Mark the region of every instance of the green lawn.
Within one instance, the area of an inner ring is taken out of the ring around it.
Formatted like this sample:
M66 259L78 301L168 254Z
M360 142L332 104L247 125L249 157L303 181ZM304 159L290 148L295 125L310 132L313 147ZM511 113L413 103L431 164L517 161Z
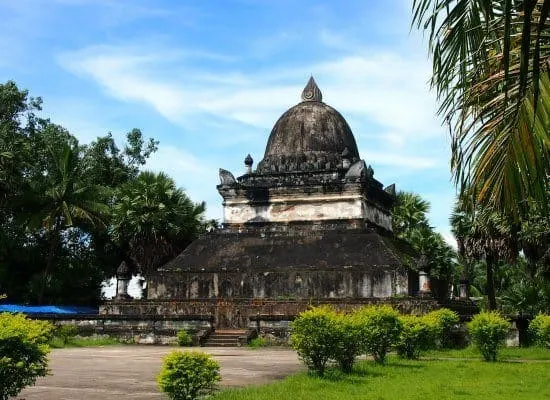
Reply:
M500 349L499 358L502 360L550 360L550 349L547 349L533 346L531 347L523 348L513 347ZM424 355L425 358L472 358L476 359L480 358L480 353L472 346L463 349L457 350L431 351Z
M336 371L330 371L327 377L322 379L302 373L268 385L241 389L222 390L212 398L218 400L276 400L283 399L300 400L321 399L325 400L364 399L382 400L477 399L487 400L492 399L550 399L550 363L544 362L517 363L509 362L488 363L476 360L420 361L404 361L392 356L387 366L379 366L369 361L361 361L352 375L346 376Z

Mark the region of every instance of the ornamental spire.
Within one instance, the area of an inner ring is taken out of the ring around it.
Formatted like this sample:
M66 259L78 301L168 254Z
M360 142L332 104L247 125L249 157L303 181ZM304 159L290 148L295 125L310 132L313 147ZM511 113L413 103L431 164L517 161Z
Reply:
M301 97L303 101L321 102L322 100L322 94L313 77L312 75L309 80L302 93Z

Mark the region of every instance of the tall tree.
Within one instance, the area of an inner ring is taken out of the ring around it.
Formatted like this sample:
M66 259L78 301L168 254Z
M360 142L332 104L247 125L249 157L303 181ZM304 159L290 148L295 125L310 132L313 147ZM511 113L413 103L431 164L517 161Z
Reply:
M396 200L393 210L392 219L393 230L398 236L413 229L428 225L428 220L427 215L429 211L430 207L429 203L423 199L417 193L399 191Z
M393 230L396 235L410 244L419 256L419 265L412 265L411 267L416 270L423 270L428 273L434 278L438 278L445 282L453 279L456 270L456 266L454 260L455 254L452 248L445 242L444 238L429 225L428 214L430 203L423 199L417 194L409 192L398 192L392 215L392 220ZM446 296L446 292L441 294Z
M518 253L517 233L511 220L500 213L487 207L481 207L475 202L476 196L472 193L464 193L457 201L450 220L454 234L457 239L459 254L463 260L470 264L480 260L484 261L486 266L486 288L489 309L493 310L497 308L495 288L495 269L500 262L514 262Z
M430 53L433 59L433 72L431 82L441 102L439 113L449 125L452 138L452 166L457 184L462 188L477 187L476 202L482 206L517 217L529 211L525 201L530 197L543 204L547 203L548 197L545 191L550 175L550 45L550 33L549 26L550 0L413 0L413 25L428 32Z
M177 188L174 181L165 174L145 171L139 174L137 178L128 182L117 191L115 203L113 208L112 229L112 235L121 246L127 245L127 253L139 272L146 274L152 271L178 254L196 237L202 228L203 216L205 208L204 203L196 204L191 201L182 189Z
M67 228L73 226L79 222L93 226L99 224L105 227L109 209L107 205L101 201L101 187L87 184L83 173L78 146L65 143L60 146L53 147L49 145L48 150L53 168L45 171L43 180L31 182L33 189L32 193L35 210L30 216L29 227L41 229L49 244L49 248L43 273L41 286L37 302L42 303L44 293L55 259L56 252L62 243L61 233Z

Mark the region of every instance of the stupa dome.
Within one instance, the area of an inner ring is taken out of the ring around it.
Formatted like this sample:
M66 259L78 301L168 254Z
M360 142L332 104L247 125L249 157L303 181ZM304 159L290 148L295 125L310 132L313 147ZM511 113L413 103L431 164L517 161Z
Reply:
M296 168L285 168L286 171L297 170L299 165L305 163L316 163L321 165L321 169L330 169L341 162L343 152L347 149L348 158L352 160L359 160L359 155L357 145L351 129L342 115L332 107L322 102L322 94L312 76L307 84L302 94L302 102L287 110L276 122L270 134L263 159L257 168L261 171L279 171L280 165L296 165Z

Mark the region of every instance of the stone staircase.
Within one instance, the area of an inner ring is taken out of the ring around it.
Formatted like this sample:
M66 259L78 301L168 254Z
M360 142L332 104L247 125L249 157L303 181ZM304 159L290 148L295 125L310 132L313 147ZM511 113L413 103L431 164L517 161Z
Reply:
M204 345L206 347L235 347L240 346L239 337L247 335L245 330L217 330L209 335Z

